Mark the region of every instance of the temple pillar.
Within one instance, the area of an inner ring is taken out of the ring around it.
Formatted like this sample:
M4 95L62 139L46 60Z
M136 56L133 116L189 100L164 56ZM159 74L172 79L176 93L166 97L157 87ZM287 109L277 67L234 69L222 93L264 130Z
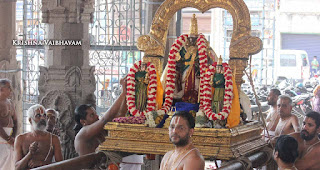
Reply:
M74 111L76 107L82 104L91 104L95 106L95 97L94 93L96 85L94 75L95 67L89 65L89 51L90 47L89 34L89 24L92 20L94 9L94 0L42 0L42 23L47 23L47 40L71 40L81 42L81 45L49 45L45 46L45 66L40 68L40 75L38 84L39 92L39 101L46 108L55 108L59 113L60 140L64 159L68 159L77 156L74 147L74 143L75 133L73 129L75 124L74 115Z
M16 30L15 26L16 22L16 0L0 0L0 58L0 78L7 78L12 81L12 85L13 91L12 99L14 103L18 119L18 129L17 134L22 133L22 124L23 120L22 107L21 82L20 64L16 59L16 48L12 44L12 40L14 40L16 35L15 30Z

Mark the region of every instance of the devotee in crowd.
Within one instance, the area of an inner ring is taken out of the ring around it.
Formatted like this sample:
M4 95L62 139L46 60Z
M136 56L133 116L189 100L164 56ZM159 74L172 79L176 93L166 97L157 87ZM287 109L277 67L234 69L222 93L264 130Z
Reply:
M45 108L41 105L37 104L30 107L27 112L28 114L28 119L32 127L32 131L27 133L21 134L17 137L14 147L15 157L15 167L17 170L22 169L27 169L39 167L45 165L51 164L53 159L58 162L63 160L59 138L57 136L45 131L47 125Z
M105 123L112 121L116 117L123 117L127 111L126 103L126 77L122 79L121 78L120 83L122 87L122 92L118 98L112 106L108 110L103 116L100 120L93 106L87 104L77 107L75 111L75 117L76 125L74 129L77 133L74 143L76 152L81 156L86 154L93 153L100 144L105 141L105 136L107 135L104 129Z
M299 132L300 130L300 128L297 116L291 114L292 108L292 101L290 97L285 95L281 95L278 100L277 102L278 112L280 116L280 118L275 130L275 136L278 136L292 133L293 132Z
M313 75L314 77L316 75L319 67L319 63L317 59L317 56L312 57L314 58L311 63L311 69L312 67L311 72Z
M13 147L15 139L17 127L17 119L14 106L12 102L9 98L12 92L11 81L7 79L0 79L0 169L14 169L14 152Z
M160 170L175 170L173 169L182 170L203 170L205 165L204 159L197 148L193 146L191 138L194 132L195 122L194 117L190 113L183 111L177 111L172 117L169 128L169 137L171 142L175 145L175 149L166 153L163 158L161 162Z
M311 101L312 109L313 111L320 112L320 85L316 86L316 87L313 92L313 97Z
M280 118L280 116L278 112L277 105L278 98L281 94L281 92L277 89L271 89L268 95L267 100L268 105L270 105L271 106L268 112L268 114L266 120L267 125L266 126L269 133L270 137L273 137L275 134L275 130L277 126L278 122ZM264 135L267 136L267 134L264 130Z
M318 133L320 132L320 113L316 112L309 112L304 119L302 129L300 133L294 133L289 135L293 136L298 142L299 146L298 148L299 152L299 156L295 164L295 165L299 170L303 170L310 169L319 170L320 168L320 162L318 158L320 157L320 141L318 137Z
M276 142L273 155L274 159L277 163L278 167L279 170L297 170L297 169L294 164L296 159L297 159L299 153L298 152L298 143L295 138L292 137L288 135L283 135L279 137Z
M58 127L57 124L58 116L58 112L54 109L49 108L49 109L46 110L46 114L47 124L46 131L56 135L59 136L60 136L60 132Z

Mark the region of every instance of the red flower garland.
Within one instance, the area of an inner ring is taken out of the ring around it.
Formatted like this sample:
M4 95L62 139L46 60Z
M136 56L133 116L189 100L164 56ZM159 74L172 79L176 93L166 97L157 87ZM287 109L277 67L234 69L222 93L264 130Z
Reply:
M223 107L222 111L218 113L214 113L212 109L212 94L210 82L211 76L212 75L214 74L217 64L216 62L212 65L210 65L208 70L205 75L204 93L203 98L200 103L203 107L204 112L207 117L211 120L223 120L227 118L230 113L232 103L233 93L233 88L232 73L230 68L228 64L227 63L223 63L222 65L224 69L225 85L225 93L224 98Z
M147 63L147 71L149 74L149 78L148 93L148 97L146 110L142 111L142 112L137 109L135 103L135 74L139 69L141 66L142 61L140 61L136 63L131 67L127 77L127 104L129 112L134 116L143 116L147 114L145 113L152 111L156 109L156 97L157 81L155 65L150 62Z

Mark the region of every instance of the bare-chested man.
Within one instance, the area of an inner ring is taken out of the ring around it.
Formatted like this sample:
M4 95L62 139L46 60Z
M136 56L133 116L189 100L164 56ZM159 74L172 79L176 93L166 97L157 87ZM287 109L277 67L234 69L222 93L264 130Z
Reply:
M281 135L277 140L275 146L273 154L274 159L276 162L278 166L278 170L297 170L294 164L299 154L298 153L298 143L296 139L291 136L287 135Z
M58 127L56 123L57 123L58 116L58 112L54 109L47 109L46 112L47 116L46 114L47 124L46 131L56 135L59 136L60 136L60 132Z
M13 146L14 144L17 127L17 119L14 107L11 100L9 98L12 92L11 81L7 79L0 79L0 169L14 169L14 155Z
M27 133L22 134L17 137L14 148L15 150L15 158L16 162L15 166L17 170L20 169L27 169L34 168L52 163L53 157L56 162L62 161L62 156L60 142L57 136L45 131L46 125L46 115L44 107L38 104L37 104L30 107L27 112L28 114L29 121L32 127L32 131Z
M267 129L274 132L278 123L280 116L278 112L277 105L278 98L281 94L281 92L277 89L271 89L267 98L268 105L270 105L269 113L266 119L267 125Z
M278 136L292 133L293 132L299 132L300 130L300 126L298 120L298 118L294 115L291 114L292 108L292 101L290 97L285 95L280 95L278 101L277 100L278 113L280 114L280 118L277 126L275 130L275 136Z
M316 112L309 112L306 116L303 122L303 126L301 131L302 132L298 133L289 134L294 137L298 142L299 147L298 148L299 152L299 156L295 164L296 168L300 170L319 170L320 168L320 163L319 159L320 155L320 141L318 137L318 133L320 132L320 113Z
M193 146L192 142L191 137L194 133L195 121L193 116L187 112L176 112L172 117L169 128L169 136L170 140L175 146L175 150L170 151L165 154L161 162L160 170L203 170L205 165L204 160L198 149Z
M99 121L99 119L95 109L90 105L82 105L75 109L75 119L77 124L74 129L77 133L74 143L75 145L75 149L79 156L95 152L96 148L105 140L106 133L104 129L105 124L110 121L116 117L120 117L124 116L127 111L126 102L125 104L126 94L126 77L119 82L122 86L122 92L119 97L115 102L103 116Z
M280 116L278 112L277 106L277 102L278 98L281 94L281 92L277 89L271 89L268 95L267 99L268 105L270 105L271 106L268 112L268 114L266 120L267 125L266 126L269 133L270 137L271 138L275 136L275 130L277 125L280 118ZM268 135L266 131L264 129L263 134L265 138L268 139Z

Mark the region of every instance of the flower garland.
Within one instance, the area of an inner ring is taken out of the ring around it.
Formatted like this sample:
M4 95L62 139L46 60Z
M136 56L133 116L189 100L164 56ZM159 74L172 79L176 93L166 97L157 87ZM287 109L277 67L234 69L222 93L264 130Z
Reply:
M184 34L180 36L176 39L176 40L172 45L169 53L167 65L168 70L166 78L165 96L165 100L162 106L162 108L156 111L148 112L146 118L147 118L146 122L149 126L150 127L154 127L156 126L155 121L156 117L162 115L166 114L170 109L172 105L173 101L173 97L175 89L176 73L176 54L180 51L187 41L188 35Z
M165 100L162 108L158 111L159 115L161 115L167 113L170 109L172 105L173 101L173 97L175 89L176 73L176 53L178 53L182 48L185 44L189 35L183 35L179 36L175 42L175 43L172 44L169 54L167 66L168 68L168 72L166 78L165 98Z
M223 120L227 118L230 112L232 103L233 93L233 88L232 73L230 68L228 64L227 63L223 63L222 65L224 69L225 85L225 92L223 106L222 111L218 113L214 113L212 109L212 94L210 82L211 75L213 75L214 74L217 63L215 62L214 64L209 66L208 70L205 74L205 78L204 91L203 100L200 101L200 103L203 107L204 112L207 117L211 120Z
M163 115L169 111L172 105L173 101L173 95L175 90L176 72L176 53L178 53L186 43L188 36L189 35L185 34L178 37L174 44L172 44L169 54L167 68L168 66L168 72L166 77L165 100L165 101L162 108L155 113L156 112L151 112L147 113L147 119L146 123L151 127L155 127L156 125L154 119L155 121L156 116ZM197 40L198 51L200 67L200 92L205 90L204 89L204 85L205 83L204 76L206 72L208 66L207 53L207 47L206 40L204 35L200 34ZM201 92L200 95L200 101L203 97L203 95Z
M135 84L136 86L135 79L135 73L137 73L142 63L140 60L139 62L137 62L131 67L127 77L127 104L129 112L134 116L142 116L146 115L147 112L150 112L156 109L156 97L157 81L155 65L150 62L147 63L147 71L149 74L149 81L148 90L147 103L146 110L142 111L140 111L136 108L135 101Z
M201 101L203 100L206 89L205 88L205 77L206 71L208 68L207 48L207 45L205 37L203 34L200 34L197 40L198 52L199 57L200 71L200 83L199 88L200 96L200 102L199 109L203 108L202 102Z

